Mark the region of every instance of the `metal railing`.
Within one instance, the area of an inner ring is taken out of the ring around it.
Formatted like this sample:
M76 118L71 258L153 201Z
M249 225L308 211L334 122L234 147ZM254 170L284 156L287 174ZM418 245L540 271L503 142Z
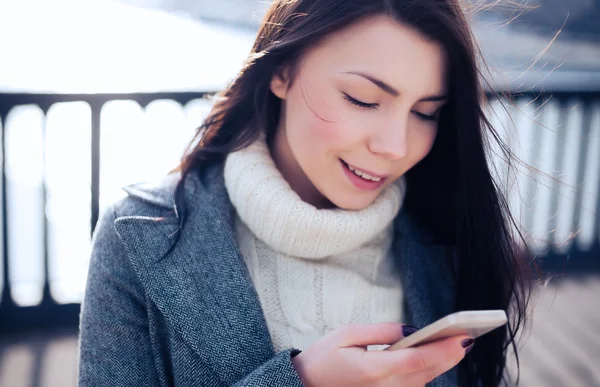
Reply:
M537 130L531 126L526 142L530 148L522 150L521 154L525 161L539 168L539 172L522 172L526 178L521 180L522 195L515 195L510 184L506 184L508 196L516 208L523 210L522 223L527 232L532 230L532 240L536 250L543 258L543 267L558 271L585 270L600 267L600 178L600 159L595 156L600 153L600 92L578 93L549 93L544 96L534 93L520 95L515 99L518 110L527 110L535 117L528 117L525 121L553 114L558 122L545 122L548 127L557 126L557 131L540 126ZM41 302L34 306L19 306L12 297L9 270L9 259L7 214L12 210L7 200L7 182L5 166L5 123L10 111L14 108L23 105L38 105L45 117L50 108L57 103L81 101L86 102L91 110L91 192L91 230L95 227L99 215L101 138L101 113L105 103L121 100L135 101L143 108L156 100L172 100L183 106L191 101L204 98L209 93L199 92L177 93L109 94L77 95L55 94L0 94L0 121L2 125L2 167L0 213L2 229L1 237L2 249L2 296L0 302L0 333L29 329L42 329L56 327L77 326L79 316L79 304L60 304L53 299L50 288L49 275L47 213L40 214L44 219L43 243L45 247L44 262L44 282ZM511 125L506 117L498 117L499 122L506 126L506 139L510 146L517 146L520 140L511 137ZM552 230L568 230L563 235L574 235L572 243L561 243L561 237L553 237ZM538 194L545 199L544 215L539 216L540 210L534 207L541 202L536 199ZM550 235L548 242L540 243L535 237L536 231L543 237ZM565 195L564 186L570 187L572 195ZM43 201L45 204L47 192L43 182ZM557 137L548 141L548 132ZM575 185L560 181L564 177ZM578 233L583 223L586 232ZM580 151L573 155L573 145ZM565 216L560 215L563 208L567 208ZM591 185L582 184L591 179ZM575 110L577 118L573 119L572 114ZM567 131L575 129L576 135ZM509 181L510 176L501 177ZM564 219L570 220L568 224L564 223ZM568 136L572 140L564 141ZM596 160L595 166L590 161Z
M0 214L2 221L2 268L2 295L0 299L0 332L4 332L73 326L78 324L80 308L80 304L58 304L51 295L49 280L47 247L44 256L44 279L42 299L38 305L25 307L17 305L11 295L11 288L9 274L8 239L7 214L11 209L7 202L4 139L5 127L2 126L2 158L1 201ZM107 102L122 100L134 100L143 108L153 101L160 100L173 100L183 105L192 100L206 97L208 93L202 92L187 92L186 93L98 94L0 94L0 122L4 123L10 111L17 106L33 104L39 106L45 115L52 106L58 103L83 101L90 105L91 111L91 228L92 232L99 217L100 169L100 114L103 107ZM44 218L43 244L48 247L46 213L41 213ZM44 183L43 195L45 203L46 195L46 188Z

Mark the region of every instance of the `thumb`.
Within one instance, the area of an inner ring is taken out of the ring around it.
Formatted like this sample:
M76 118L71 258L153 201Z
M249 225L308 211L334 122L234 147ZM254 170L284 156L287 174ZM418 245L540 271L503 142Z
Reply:
M339 330L339 336L338 347L365 346L372 345L391 344L417 331L419 329L410 325L391 322L386 323L368 324L355 324L345 326Z

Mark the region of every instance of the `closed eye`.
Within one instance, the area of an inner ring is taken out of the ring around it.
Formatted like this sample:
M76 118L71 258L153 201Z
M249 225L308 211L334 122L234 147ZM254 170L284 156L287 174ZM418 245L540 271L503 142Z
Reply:
M437 119L436 115L428 115L415 111L413 111L414 114L421 119L427 121L436 121Z
M379 105L380 104L374 103L366 103L358 100L352 97L345 93L342 94L344 94L343 98L352 104L361 108L370 110L372 109L376 109Z

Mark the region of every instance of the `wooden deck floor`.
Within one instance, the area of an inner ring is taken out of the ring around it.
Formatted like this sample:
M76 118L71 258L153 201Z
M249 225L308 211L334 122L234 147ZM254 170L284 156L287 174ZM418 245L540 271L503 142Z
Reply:
M590 275L585 277L556 279L536 293L532 300L532 315L531 324L521 337L519 347L521 369L519 385L525 387L600 387L600 275ZM67 331L47 335L29 336L25 338L11 337L0 338L0 386L13 387L76 387L76 375L77 332ZM515 366L515 358L510 356L508 367L512 375L516 375Z
M521 385L525 387L600 387L600 276L590 275L585 277L555 279L546 287L540 289L532 299L533 311L531 324L523 333L519 347L519 357L521 369ZM515 358L510 356L508 367L515 374Z

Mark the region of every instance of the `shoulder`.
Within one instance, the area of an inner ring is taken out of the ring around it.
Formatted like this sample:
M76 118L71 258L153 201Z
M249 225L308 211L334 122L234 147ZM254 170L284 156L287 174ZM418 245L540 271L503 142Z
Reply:
M182 178L180 173L168 174L158 181L133 184L122 188L127 192L127 196L116 202L103 212L95 231L95 240L108 243L94 244L94 248L105 248L126 250L129 256L137 261L151 257L158 259L171 250L174 243L180 243L185 239L193 236L189 233L182 233L183 229L193 227L198 230L206 230L207 222L213 221L213 226L220 224L228 224L224 218L229 212L224 186L219 169L207 168L201 172L189 172Z
M127 196L113 204L114 216L117 218L125 216L163 216L171 212L176 216L175 203L175 194L176 188L181 178L181 173L174 173L164 176L161 180L149 182L141 182L129 185L122 188L127 194Z
M126 197L114 204L114 208L117 218L131 216L162 217L179 218L177 206L181 204L191 205L191 207L206 206L225 196L222 172L222 164L208 166L201 171L191 171L183 177L179 172L171 173L156 181L144 182L129 185L121 188L127 193Z
M114 202L109 206L103 209L95 228L92 243L92 254L104 261L113 261L124 255L127 242L127 236L131 234L134 240L140 238L134 234L145 234L152 225L166 225L170 228L177 228L177 213L175 209L175 191L181 176L178 172L177 174L168 174L158 181L132 184L121 188L128 194L126 196Z

